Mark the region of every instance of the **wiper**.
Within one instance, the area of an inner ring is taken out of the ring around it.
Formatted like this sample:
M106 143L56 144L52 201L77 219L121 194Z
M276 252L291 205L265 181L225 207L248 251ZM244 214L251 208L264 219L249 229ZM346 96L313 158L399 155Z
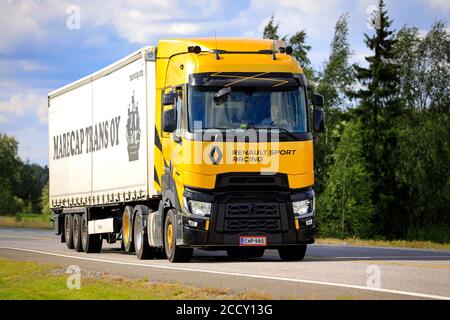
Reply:
M227 87L220 89L214 96L214 98L213 98L216 103L222 100L226 100L228 96L231 92L231 87Z
M284 128L274 127L256 127L253 125L248 125L248 128L258 129L269 130L277 130L281 132L295 140L298 140L297 136L292 132Z

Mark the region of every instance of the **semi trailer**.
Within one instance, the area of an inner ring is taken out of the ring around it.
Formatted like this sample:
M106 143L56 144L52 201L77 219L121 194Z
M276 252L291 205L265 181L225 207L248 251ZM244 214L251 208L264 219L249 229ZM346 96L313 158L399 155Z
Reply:
M68 248L87 253L101 252L103 240L110 244L120 242L123 251L136 254L139 259L166 257L171 262L188 262L195 248L210 250L224 250L232 257L261 257L266 249L277 249L282 260L303 260L308 244L314 243L315 211L313 152L314 135L325 128L323 111L317 108L323 105L323 97L309 90L302 68L283 41L252 39L163 39L155 46L147 46L92 74L48 94L49 132L50 203L55 233Z

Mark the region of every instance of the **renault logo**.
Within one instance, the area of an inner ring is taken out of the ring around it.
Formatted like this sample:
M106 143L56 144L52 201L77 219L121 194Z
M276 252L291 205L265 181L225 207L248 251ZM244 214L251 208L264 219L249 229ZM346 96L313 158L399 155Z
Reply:
M219 147L215 146L211 149L211 150L209 154L210 159L214 165L218 165L221 162L223 154Z

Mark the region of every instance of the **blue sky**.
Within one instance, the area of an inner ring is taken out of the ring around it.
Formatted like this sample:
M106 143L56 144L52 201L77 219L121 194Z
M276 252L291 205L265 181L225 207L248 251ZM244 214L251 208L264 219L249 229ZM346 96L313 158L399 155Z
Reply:
M310 58L314 66L320 70L327 58L336 20L345 12L350 13L350 41L354 55L353 60L360 63L368 52L363 42L363 34L372 32L367 26L368 8L377 4L376 0L183 0L165 1L161 0L141 1L133 0L73 1L59 0L0 0L0 132L15 136L19 141L19 153L22 158L44 165L48 163L47 118L47 93L61 86L97 70L145 45L156 44L158 39L180 37L213 36L216 30L218 37L260 37L264 26L272 14L279 23L281 35L289 35L301 29L306 29L308 36L308 44L312 46ZM404 25L415 26L425 33L436 20L443 20L449 23L450 11L450 0L386 0L390 16L394 21L394 28L398 30ZM79 28L68 28L73 20L73 13L79 12Z

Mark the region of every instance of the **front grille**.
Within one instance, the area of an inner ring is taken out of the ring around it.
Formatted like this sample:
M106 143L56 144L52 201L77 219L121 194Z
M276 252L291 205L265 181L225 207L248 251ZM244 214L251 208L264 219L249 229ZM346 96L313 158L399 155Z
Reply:
M235 232L258 231L272 232L281 231L281 226L279 206L278 203L230 203L225 206L224 232Z
M226 205L226 209L225 218L260 218L279 217L279 207L277 203L264 203L252 204L254 203L247 204L234 203Z
M281 225L279 219L267 219L263 220L259 219L254 219L250 220L244 219L237 220L225 220L225 225L224 232L235 232L258 231L264 231L268 232L273 231L281 231Z

